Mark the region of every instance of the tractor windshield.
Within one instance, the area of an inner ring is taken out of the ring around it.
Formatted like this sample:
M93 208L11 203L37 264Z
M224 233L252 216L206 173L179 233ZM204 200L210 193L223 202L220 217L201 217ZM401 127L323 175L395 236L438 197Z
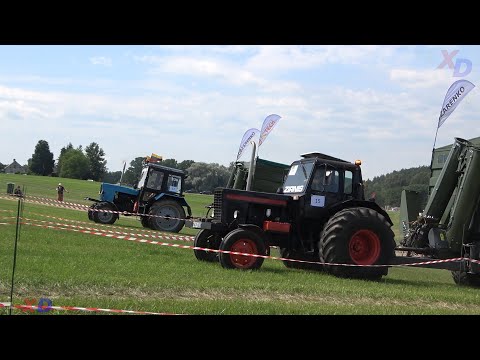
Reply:
M306 187L311 174L314 163L312 162L302 163L300 162L292 165L286 178L284 183L283 190L284 193L299 193L303 192Z

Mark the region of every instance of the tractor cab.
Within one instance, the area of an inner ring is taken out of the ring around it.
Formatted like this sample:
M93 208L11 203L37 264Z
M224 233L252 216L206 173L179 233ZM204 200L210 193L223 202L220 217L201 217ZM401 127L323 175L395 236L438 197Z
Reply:
M364 196L363 189L361 185L362 181L360 164L362 163L358 160L353 164L344 160L336 158L323 154L315 152L301 155L303 159L293 162L287 175L284 182L283 187L279 189L279 192L291 196L302 203L307 217L317 217L322 209L327 208L344 201L357 199L364 200Z
M134 206L134 212L144 213L144 206L157 200L162 196L166 195L179 196L181 197L183 193L184 183L186 176L183 171L163 166L154 163L150 163L143 168L139 182L137 183L135 187L139 192L138 198Z

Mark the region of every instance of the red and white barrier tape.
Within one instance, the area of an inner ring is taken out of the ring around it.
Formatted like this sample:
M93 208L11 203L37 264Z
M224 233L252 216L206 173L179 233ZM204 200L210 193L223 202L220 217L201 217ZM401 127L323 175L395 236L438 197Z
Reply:
M68 205L60 204L56 204L48 202L43 202L35 200L30 200L26 199L28 200L24 200L24 202L29 203L37 204L55 207L59 207L64 208L71 209L79 211L86 211L87 209L80 207L75 207ZM2 199L17 201L18 200L14 197L6 197L0 196L1 200Z
M438 260L434 260L416 263L397 264L375 265L339 264L341 263L326 263L293 259L256 254L245 253L230 251L205 248L186 245L174 244L144 239L139 239L135 237L123 236L124 235L119 236L100 232L95 232L86 230L70 229L53 226L28 223L21 223L26 225L30 225L58 230L64 230L84 233L94 235L120 239L124 240L163 246L175 247L184 249L201 250L211 252L222 253L245 256L268 259L304 263L320 265L356 267L394 267L413 266L426 265L459 261L466 260L480 264L480 260L461 258L455 258Z
M153 235L138 233L130 233L124 232L114 231L103 229L98 229L89 227L85 227L76 225L68 224L57 223L49 221L40 220L25 218L24 216L23 220L44 223L52 225L61 226L65 226L71 228L77 228L83 230L98 232L102 232L121 235L129 235L143 237L164 239L186 241L192 241L195 239L191 236L173 235L167 234ZM15 218L14 216L9 218Z
M44 306L22 305L12 305L8 302L3 302L5 303L0 303L0 308L6 308L25 309L38 310L39 308L44 309L74 311L102 312L122 313L131 314L154 315L181 315L183 314L169 313L161 313L145 311L126 310L114 309L109 309L88 307L88 308L84 307L62 306Z
M171 216L154 215L148 214L143 214L135 213L124 211L118 211L92 208L82 204L78 204L70 203L74 205L67 205L63 202L44 202L28 199L23 200L29 203L36 203L49 206L53 206L65 208L82 211L103 212L110 213L127 216L149 217L153 217L169 219L180 220L185 220L188 218L179 218ZM6 198L4 197L0 196L0 198ZM11 200L11 198L7 198L7 199Z
M38 199L43 200L49 202L57 203L60 204L64 204L79 207L89 208L89 205L74 203L70 202L60 201L55 199L49 198L40 197L31 195L24 196L25 199Z
M98 223L94 226L104 227L110 229L114 229L125 230L125 228L134 228L136 232L137 231L154 234L164 233L163 232L143 229L143 228L132 227L126 226L124 227ZM70 222L88 225L90 225L93 223L91 221L89 222L82 221L69 219L58 217L41 214L33 212L29 212L30 215L34 215L53 219L57 220ZM193 238L193 236L185 235L185 237L189 237Z

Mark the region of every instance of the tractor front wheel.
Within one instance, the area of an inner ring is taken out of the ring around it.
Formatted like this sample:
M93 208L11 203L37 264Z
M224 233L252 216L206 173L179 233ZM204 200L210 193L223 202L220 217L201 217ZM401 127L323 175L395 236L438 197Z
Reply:
M94 216L93 218L94 210L96 207L96 203L95 203L91 205L87 212L88 218L89 220L94 221Z
M220 250L249 254L262 255L266 254L265 242L259 235L252 231L241 229L235 229L226 235L220 244ZM233 268L245 270L252 269L256 269L260 268L264 261L264 257L258 257L220 252L219 259L223 268Z
M141 216L141 223L144 228L149 228L149 217L147 216Z
M118 214L111 212L114 210L112 206L109 203L105 202L101 202L96 204L95 208L97 211L94 211L92 215L93 220L97 223L106 224L112 224L119 218ZM99 210L107 210L105 211L98 211Z

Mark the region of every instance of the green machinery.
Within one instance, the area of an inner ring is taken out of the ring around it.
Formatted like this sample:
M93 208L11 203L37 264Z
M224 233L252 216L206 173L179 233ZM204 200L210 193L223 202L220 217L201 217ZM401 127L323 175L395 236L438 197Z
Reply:
M453 263L446 263L443 268L451 269L454 280L457 284L480 286L480 212L480 147L469 141L460 138L456 138L445 160L440 172L436 177L435 185L431 187L430 195L423 211L417 193L406 190L402 191L401 206L401 227L404 237L400 245L397 249L407 251L407 257L420 254L425 255L430 259L462 258L464 260Z

